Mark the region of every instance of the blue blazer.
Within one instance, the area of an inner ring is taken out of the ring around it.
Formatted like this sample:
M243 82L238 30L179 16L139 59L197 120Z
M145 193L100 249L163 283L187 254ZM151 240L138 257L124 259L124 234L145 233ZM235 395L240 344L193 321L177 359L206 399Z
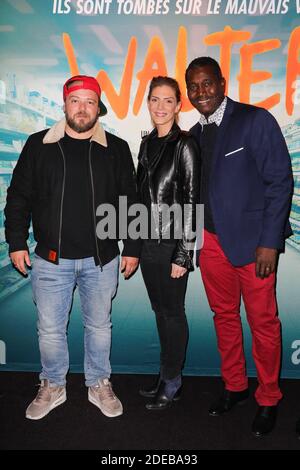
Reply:
M209 187L209 196L216 232L224 252L234 266L242 266L255 261L255 249L260 246L283 250L285 238L293 234L288 220L293 189L293 180L290 156L280 128L274 117L265 109L241 103L228 99L224 115L217 134L211 169ZM201 146L202 126L198 123L189 130L196 138Z

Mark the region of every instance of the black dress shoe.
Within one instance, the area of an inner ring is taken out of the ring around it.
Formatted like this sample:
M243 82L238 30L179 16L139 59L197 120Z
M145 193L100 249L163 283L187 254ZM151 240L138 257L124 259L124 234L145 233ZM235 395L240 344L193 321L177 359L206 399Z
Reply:
M252 432L255 437L261 437L271 432L275 426L277 413L277 406L259 406L252 426Z
M209 410L209 414L212 416L220 416L225 413L229 411L237 404L241 404L246 401L249 395L249 389L242 390L244 391L235 392L224 389L223 393L219 400L213 404Z
M166 385L162 380L157 391L157 392L152 402L146 404L146 408L149 410L163 410L171 406L172 403L179 400L181 396L181 389L182 387L179 388L173 398L169 398L166 394L165 389Z
M296 434L299 440L300 438L300 417L296 423Z
M161 382L161 378L160 375L158 375L155 382L148 388L140 389L139 392L140 395L147 398L154 398L157 393L159 386Z

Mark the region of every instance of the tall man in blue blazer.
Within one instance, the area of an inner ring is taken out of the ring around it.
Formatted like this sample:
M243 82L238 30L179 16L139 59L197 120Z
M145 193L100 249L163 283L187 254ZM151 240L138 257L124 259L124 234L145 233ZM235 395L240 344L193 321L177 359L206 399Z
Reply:
M283 251L285 239L291 232L288 220L293 184L290 157L280 128L273 116L264 109L236 102L225 96L225 81L218 63L210 57L200 57L190 63L186 72L187 93L192 104L200 113L199 122L190 130L201 146L202 173L201 180L201 200L204 205L204 243L199 255L199 264L210 307L214 314L214 321L221 360L221 372L225 387L221 397L211 406L209 413L213 416L220 416L248 397L248 382L246 373L240 312L240 303L242 295L253 339L253 355L257 370L258 386L255 395L258 408L251 430L255 436L262 436L274 428L278 403L282 397L278 382L281 353L281 336L275 296L275 275L279 251Z

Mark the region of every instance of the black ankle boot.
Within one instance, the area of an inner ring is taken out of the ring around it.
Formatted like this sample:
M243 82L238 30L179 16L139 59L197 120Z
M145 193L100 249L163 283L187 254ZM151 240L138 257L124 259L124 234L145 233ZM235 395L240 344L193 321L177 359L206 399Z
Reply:
M149 410L163 410L171 406L171 405L174 401L178 401L180 399L181 395L182 386L176 391L175 395L171 398L168 397L166 393L166 385L162 380L161 382L158 389L156 394L152 402L146 404L146 408Z
M154 398L157 393L158 390L161 382L161 377L162 376L158 375L155 381L150 387L142 389L139 390L139 394L144 397L149 398Z

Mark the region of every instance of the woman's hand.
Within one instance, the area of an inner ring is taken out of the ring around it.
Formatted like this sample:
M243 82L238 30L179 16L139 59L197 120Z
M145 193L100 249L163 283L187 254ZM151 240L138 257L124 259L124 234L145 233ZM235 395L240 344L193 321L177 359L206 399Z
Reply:
M187 271L187 269L176 264L172 263L171 277L174 278L179 278L183 276Z

